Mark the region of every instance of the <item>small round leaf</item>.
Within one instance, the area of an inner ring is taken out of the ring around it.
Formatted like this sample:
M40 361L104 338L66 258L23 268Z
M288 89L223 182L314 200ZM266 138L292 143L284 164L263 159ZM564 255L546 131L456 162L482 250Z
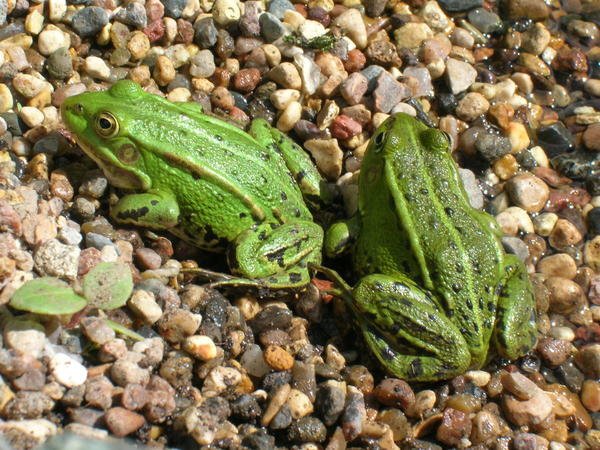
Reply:
M43 277L28 281L14 293L9 303L12 308L39 314L50 315L60 315L76 313L85 307L87 303L85 299L75 293L71 287L66 283L56 278L50 277Z
M108 310L118 308L124 305L127 301L133 289L133 282L130 269L126 264L114 262L101 262L94 267L84 278L83 283L83 292L85 297L88 301L89 305L104 310Z

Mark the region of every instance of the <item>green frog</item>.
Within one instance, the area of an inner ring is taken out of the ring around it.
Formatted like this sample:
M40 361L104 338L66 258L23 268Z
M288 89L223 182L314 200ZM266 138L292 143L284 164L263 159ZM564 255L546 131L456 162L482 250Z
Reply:
M229 123L204 113L201 106L194 102L173 102L146 92L137 83L122 79L105 91L83 93L66 99L61 107L62 119L86 154L97 163L113 186L130 191L111 207L111 218L120 223L169 231L188 243L207 251L226 252L233 277L223 276L215 285L252 286L271 289L301 288L311 281L307 265L321 262L323 229L314 222L306 203L328 202L330 198L325 183L306 152L283 134L261 119L254 120L248 133Z
M471 207L450 152L449 138L444 132L427 126L411 116L401 113L390 117L375 131L364 155L359 178L358 213L349 220L332 225L325 234L324 251L330 258L352 249L353 267L360 281L345 296L367 345L385 369L395 376L414 381L431 381L451 378L471 368L480 368L486 361L490 343L499 355L512 360L524 355L536 342L535 309L531 285L523 263L516 256L504 253L500 240L501 232L493 217Z

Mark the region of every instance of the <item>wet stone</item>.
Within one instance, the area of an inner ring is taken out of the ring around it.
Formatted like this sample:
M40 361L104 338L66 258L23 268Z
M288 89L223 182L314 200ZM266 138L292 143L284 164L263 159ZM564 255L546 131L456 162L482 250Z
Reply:
M511 152L511 144L508 138L496 134L488 133L478 133L475 143L475 147L479 154L487 160L489 161L493 161Z
M388 0L365 0L364 3L367 14L370 17L376 18L383 13L388 2Z
M571 133L562 122L558 121L550 125L541 127L538 131L538 143L545 151L547 155L551 158L570 151L574 148L575 140Z
M588 233L589 237L593 237L599 235L600 235L600 207L596 207L589 211L587 215Z
M482 6L484 0L441 0L438 2L443 9L448 12L458 12L467 11L473 8L477 7Z
M345 392L334 383L323 383L318 387L315 403L315 409L317 413L323 420L326 425L329 426L333 425L337 420L343 411L345 403Z
M262 410L257 400L254 396L247 394L243 394L234 400L230 402L231 414L235 417L241 420L247 421L251 421L261 416Z
M501 31L503 26L502 19L496 14L484 8L477 8L470 11L468 14L469 23L470 21L477 29L483 33L492 33L496 32Z
M272 42L283 36L287 32L287 28L283 24L276 16L270 13L264 13L259 17L259 21L261 28L261 33L267 42Z
M303 417L291 425L288 431L288 440L301 443L306 442L324 442L327 435L327 431L323 423L318 419L314 417Z

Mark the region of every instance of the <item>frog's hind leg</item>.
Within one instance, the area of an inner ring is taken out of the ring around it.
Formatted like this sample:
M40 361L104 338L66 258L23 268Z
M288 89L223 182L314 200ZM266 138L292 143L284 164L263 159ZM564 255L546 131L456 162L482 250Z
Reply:
M215 284L221 286L232 285L279 289L296 288L306 286L310 281L309 271L307 267L308 263L319 264L321 259L321 252L323 237L323 232L320 226L312 222L304 221L300 221L276 226L266 223L245 231L232 242L228 256L228 260L232 273L238 277L231 280L222 280Z
M498 353L502 356L512 360L516 359L524 355L535 345L537 338L537 331L535 319L535 302L530 282L523 263L514 255L505 255L505 276L501 283L497 306L496 323L494 331L494 338Z
M385 369L395 376L414 381L434 381L451 378L466 371L470 367L471 357L467 343L458 329L445 314L428 292L421 289L405 275L397 274L393 276L374 274L362 278L353 291L352 309L367 344Z

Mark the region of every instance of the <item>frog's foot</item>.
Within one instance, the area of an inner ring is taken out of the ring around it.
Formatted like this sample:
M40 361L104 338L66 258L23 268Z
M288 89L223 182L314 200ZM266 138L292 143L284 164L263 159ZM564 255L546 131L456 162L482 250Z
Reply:
M310 281L307 263L320 263L320 252L322 245L323 233L321 228L312 222L304 221L293 222L272 228L272 224L266 223L242 233L231 245L228 260L232 273L240 277L238 280L247 279L246 286L254 286L278 289L297 288L307 285ZM220 282L220 285L233 284L229 282Z
M535 302L531 285L527 279L528 275L522 262L515 255L506 255L506 276L502 283L502 289L500 293L497 308L497 317L494 335L497 351L501 356L514 360L526 354L530 349L534 347L537 339L537 330L535 318Z
M466 371L470 367L471 357L467 343L458 329L445 314L428 292L423 290L407 277L400 274L392 276L374 274L362 278L354 289L354 299L351 307L367 344L384 368L395 376L413 381L434 381L451 378Z

